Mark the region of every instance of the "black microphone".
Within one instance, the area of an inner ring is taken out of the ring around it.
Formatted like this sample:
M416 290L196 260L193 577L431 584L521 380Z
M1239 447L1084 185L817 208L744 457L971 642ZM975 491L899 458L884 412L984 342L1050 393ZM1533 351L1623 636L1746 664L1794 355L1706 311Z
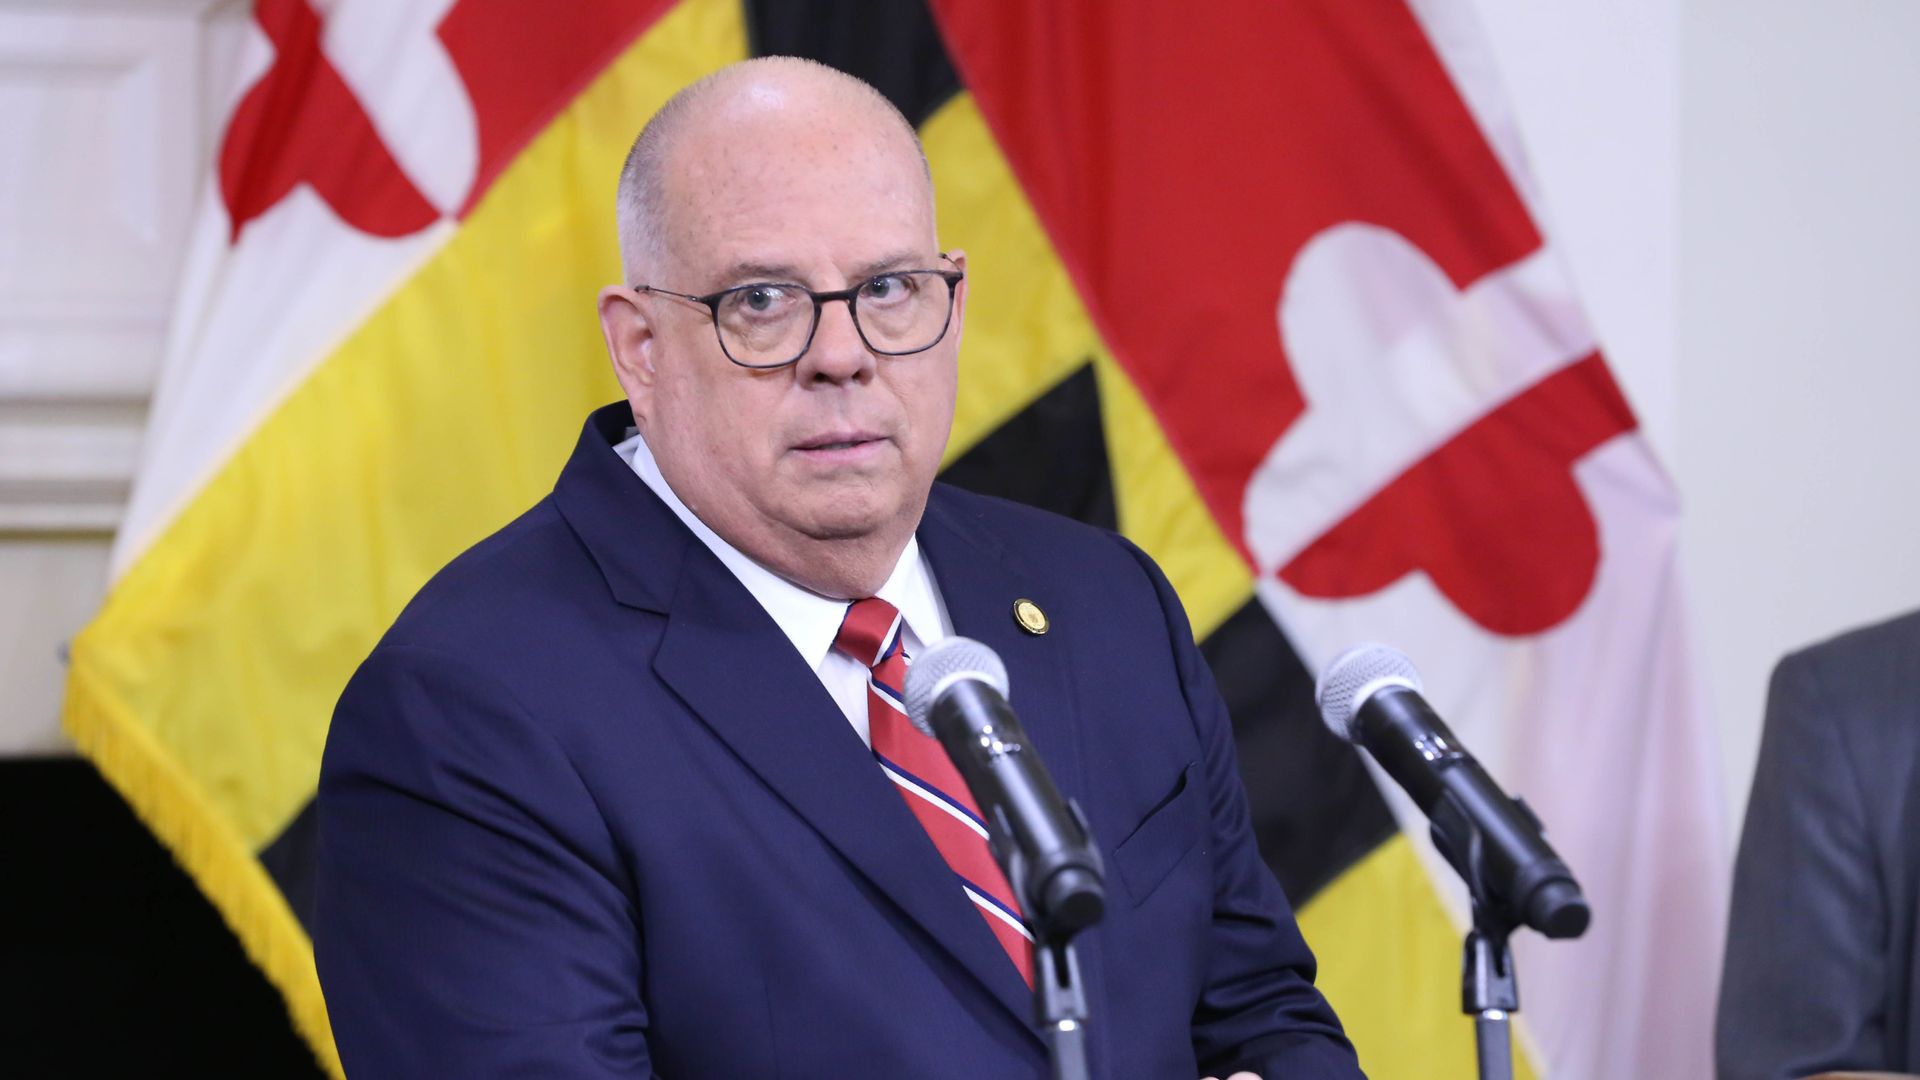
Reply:
M1512 917L1551 938L1576 938L1589 926L1590 909L1570 870L1542 837L1543 825L1523 803L1508 797L1467 751L1420 694L1421 682L1410 660L1390 647L1368 644L1351 648L1329 664L1319 681L1315 694L1326 724L1336 735L1368 750L1383 769L1408 792L1432 824L1436 846L1472 888L1476 901L1500 905Z
M1060 944L1099 919L1105 910L1103 866L1079 806L1063 800L1007 702L1008 688L1005 666L988 646L964 637L949 637L914 658L909 666L904 694L908 717L919 730L939 740L986 817L992 850L1014 889L1030 927L1040 942Z

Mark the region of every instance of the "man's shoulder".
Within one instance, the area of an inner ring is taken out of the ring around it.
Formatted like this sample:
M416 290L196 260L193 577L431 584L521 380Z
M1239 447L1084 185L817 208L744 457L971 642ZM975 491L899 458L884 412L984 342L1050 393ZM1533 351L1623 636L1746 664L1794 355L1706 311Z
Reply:
M1143 558L1130 543L1113 531L1046 510L1004 498L976 493L945 483L935 483L929 499L929 511L982 530L1018 557L1040 559L1086 559L1128 561Z
M1869 757L1878 756L1889 739L1904 745L1920 744L1920 696L1913 692L1920 679L1920 610L1867 626L1854 629L1789 654L1775 670L1773 694L1790 696L1820 713L1807 722L1837 725Z
M382 645L402 645L464 653L481 641L508 641L549 624L551 613L605 587L578 537L548 496L494 533L470 547L432 576L410 601L382 640Z
M1781 661L1782 668L1806 668L1827 683L1836 680L1909 693L1914 680L1920 676L1920 611L1914 611L1870 625L1850 630L1792 653Z
M1016 576L1044 589L1050 607L1099 611L1110 624L1140 629L1151 626L1156 638L1184 617L1170 583L1149 556L1118 533L1042 509L937 483L929 502L929 517L972 537L974 552L1003 559ZM937 558L933 570L941 572Z
M1891 665L1920 663L1920 609L1847 631L1798 651L1794 657L1803 656L1818 663Z

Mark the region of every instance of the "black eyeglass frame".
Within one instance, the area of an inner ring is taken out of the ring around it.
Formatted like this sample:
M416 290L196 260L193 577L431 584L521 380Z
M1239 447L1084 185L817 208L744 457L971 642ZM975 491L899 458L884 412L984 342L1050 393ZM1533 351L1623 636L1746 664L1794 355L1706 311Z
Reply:
M912 355L929 350L943 341L951 324L955 294L958 283L965 279L965 272L958 269L907 268L887 271L873 275L845 289L818 292L797 283L766 281L751 282L703 295L688 294L645 284L632 284L634 291L662 295L699 304L707 308L721 352L734 365L752 370L775 370L796 364L805 356L817 331L824 304L837 301L847 301L851 320L864 345L877 355L893 357ZM790 359L776 363L757 364L744 362L734 357L728 348L718 322L720 303L729 295L753 289L771 287L791 289L807 293L813 304L812 321L806 338L798 352ZM868 338L857 312L857 298L860 291L877 280L901 274L934 274L946 283L948 290L946 314L939 332L927 345L903 351L892 351L876 347ZM939 258L952 262L943 252Z

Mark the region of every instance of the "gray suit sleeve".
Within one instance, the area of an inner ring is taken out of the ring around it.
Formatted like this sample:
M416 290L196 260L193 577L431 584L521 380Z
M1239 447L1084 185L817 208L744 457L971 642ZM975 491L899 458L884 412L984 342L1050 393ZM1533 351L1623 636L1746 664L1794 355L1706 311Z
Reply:
M1886 897L1844 714L1834 708L1815 653L1789 656L1777 667L1771 683L1759 760L1736 864L1728 940L1716 1029L1716 1059L1722 1080L1798 1077L1827 1070L1883 1068L1886 1054L1887 922Z

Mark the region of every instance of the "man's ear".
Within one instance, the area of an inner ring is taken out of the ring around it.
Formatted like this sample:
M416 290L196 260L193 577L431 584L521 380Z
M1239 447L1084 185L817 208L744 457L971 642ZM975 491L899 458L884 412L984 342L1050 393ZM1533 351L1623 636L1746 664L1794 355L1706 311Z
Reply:
M609 285L600 290L597 301L599 318L608 352L616 377L633 407L637 418L642 418L649 404L656 377L652 356L657 340L642 300L634 289L621 285Z

